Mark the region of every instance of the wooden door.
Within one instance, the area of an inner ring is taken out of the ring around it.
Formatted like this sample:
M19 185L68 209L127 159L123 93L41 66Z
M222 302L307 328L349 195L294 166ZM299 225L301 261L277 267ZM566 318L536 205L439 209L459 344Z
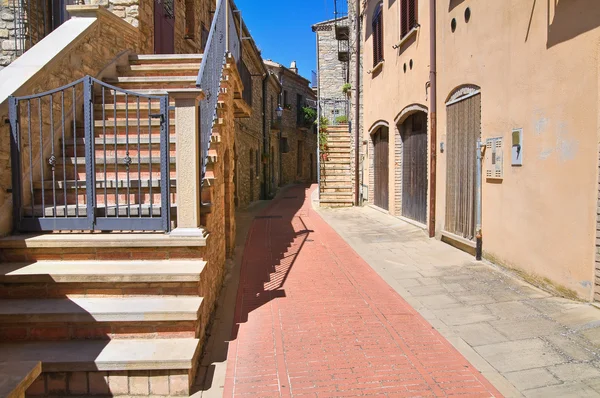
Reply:
M175 29L175 0L154 0L154 49L156 54L171 54L175 53L174 45Z
M389 131L387 127L380 127L373 136L374 152L374 204L382 209L389 210L389 182L388 178L389 172Z
M425 225L427 218L427 188L428 184L427 163L427 149L428 145L427 132L427 114L423 112L418 112L408 117L400 127L400 131L403 144L402 151L402 215Z
M476 144L481 132L481 97L479 94L447 106L447 144L446 208L445 227L446 231L470 240L474 240L475 230L475 207L476 155Z

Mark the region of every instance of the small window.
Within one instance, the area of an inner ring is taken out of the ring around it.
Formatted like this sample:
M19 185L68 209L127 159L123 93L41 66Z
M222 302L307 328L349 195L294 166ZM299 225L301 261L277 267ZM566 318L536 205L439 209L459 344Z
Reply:
M400 17L401 21L401 37L405 37L417 24L417 14L418 0L401 0L401 13Z
M297 146L297 174L298 176L302 176L303 153L303 142L299 140L298 139Z
M256 153L256 169L257 175L258 175L260 168L260 150L257 150Z
M383 61L383 4L381 1L376 7L375 11L372 18L372 24L373 46L373 65L374 67L378 64Z
M288 102L288 94L287 90L284 90L283 93L283 104L284 108L288 107L289 103Z
M185 0L185 39L194 39L196 27L195 26L195 13L194 0Z
M297 110L297 125L301 125L303 121L303 113L302 109L304 105L303 102L303 96L299 94L297 94L296 104Z

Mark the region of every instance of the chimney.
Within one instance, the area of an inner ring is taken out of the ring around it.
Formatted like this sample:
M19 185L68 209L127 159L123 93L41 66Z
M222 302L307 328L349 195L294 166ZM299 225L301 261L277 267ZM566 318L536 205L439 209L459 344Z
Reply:
M297 74L298 74L298 70L296 61L292 61L290 68L291 71Z

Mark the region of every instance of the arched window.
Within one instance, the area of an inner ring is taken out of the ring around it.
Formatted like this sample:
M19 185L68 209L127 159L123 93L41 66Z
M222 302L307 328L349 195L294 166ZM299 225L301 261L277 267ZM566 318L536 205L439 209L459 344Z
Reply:
M383 61L383 3L381 2L377 4L377 5L373 14L372 21L373 43L373 66L376 66L379 62Z

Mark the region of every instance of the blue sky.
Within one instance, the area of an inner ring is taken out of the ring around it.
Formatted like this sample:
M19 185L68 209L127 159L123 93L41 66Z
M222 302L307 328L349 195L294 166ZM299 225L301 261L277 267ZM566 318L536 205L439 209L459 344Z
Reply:
M333 18L333 0L235 0L236 5L242 12L243 18L257 45L262 52L263 58L270 59L289 67L293 60L297 61L300 74L310 80L312 70L316 70L316 38L310 27L315 23Z

